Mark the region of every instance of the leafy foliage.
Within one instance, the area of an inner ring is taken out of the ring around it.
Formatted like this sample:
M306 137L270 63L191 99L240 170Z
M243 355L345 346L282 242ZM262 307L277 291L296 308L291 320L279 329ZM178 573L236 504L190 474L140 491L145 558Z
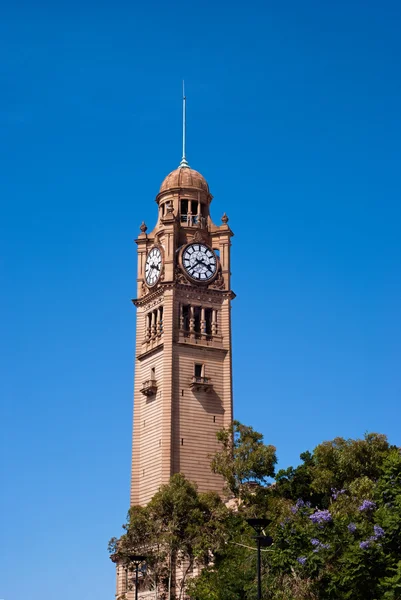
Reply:
M175 475L168 486L163 486L147 507L133 507L130 511L126 532L120 539L112 541L111 552L121 561L132 551L149 554L149 578L159 582L166 593L174 588L174 575L177 565L182 575L178 583L179 597L195 600L256 600L256 556L255 533L246 522L250 516L267 517L271 522L267 533L275 540L271 547L262 548L262 580L264 600L401 600L401 450L389 445L385 436L371 433L358 440L335 439L317 446L314 451L301 453L301 465L278 471L272 483L276 459L275 448L264 444L262 434L235 421L233 427L218 433L221 449L212 460L212 469L224 477L230 501L225 505L215 494L201 494L181 475ZM202 567L198 575L189 574L194 566Z
M235 420L232 427L218 432L216 437L222 446L222 450L213 457L211 465L212 471L223 476L225 480L227 494L245 500L252 492L252 483L261 486L266 485L268 478L274 476L274 466L277 462L275 446L263 444L263 435L255 431L252 427L246 426Z
M163 485L146 507L134 506L129 511L127 523L124 527L127 532L119 539L113 538L108 545L113 562L130 565L130 556L136 554L147 555L147 571L145 584L151 588L156 586L166 593L158 597L174 598L178 588L178 599L184 596L188 576L194 568L203 566L209 562L210 555L224 543L228 528L225 524L229 512L216 493L198 493L195 485L180 474L175 474L167 485Z
M262 551L263 577L263 598L269 600L401 600L401 454L399 449L389 445L385 436L372 433L359 440L347 440L340 438L319 445L312 453L306 452L301 455L301 464L297 467L278 471L274 485L268 485L265 476L258 479L262 489L242 497L241 486L243 481L251 481L252 458L248 443L242 451L240 435L230 463L229 445L224 435L220 437L223 443L221 455L214 459L214 465L223 463L224 467L219 472L227 475L227 487L238 497L236 531L232 528L230 533L233 544L243 544L234 550L229 549L212 565L208 566L192 584L193 599L210 598L217 600L226 600L226 581L233 591L230 598L251 600L256 598L256 581L255 552L243 546L253 546L251 537L244 527L245 520L251 512L272 519L268 534L274 538L273 547ZM252 431L259 453L266 456L261 450L262 438ZM238 456L246 456L246 461L238 461Z

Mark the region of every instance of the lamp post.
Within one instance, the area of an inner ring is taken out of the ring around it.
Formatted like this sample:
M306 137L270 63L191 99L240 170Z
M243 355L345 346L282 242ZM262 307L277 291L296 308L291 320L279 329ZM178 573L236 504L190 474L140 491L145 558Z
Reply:
M138 600L138 575L139 567L141 563L145 562L147 557L143 555L129 555L128 558L128 564L131 565L131 564L135 565L135 600Z
M251 518L247 519L247 523L255 530L256 534L255 538L257 542L257 570L258 592L257 596L258 600L262 600L261 575L261 547L268 547L272 545L273 541L270 536L265 535L264 530L271 522L269 519L257 518Z

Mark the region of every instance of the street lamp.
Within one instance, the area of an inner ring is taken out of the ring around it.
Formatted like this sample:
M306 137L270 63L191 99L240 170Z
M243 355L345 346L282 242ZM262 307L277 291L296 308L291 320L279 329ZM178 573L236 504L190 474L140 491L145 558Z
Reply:
M143 555L129 555L127 558L127 563L130 565L135 565L135 600L138 600L138 575L139 567L141 563L145 562L147 557Z
M248 518L247 522L255 531L257 535L254 537L257 541L257 565L258 587L258 600L262 600L261 579L261 547L268 547L272 545L273 541L271 537L264 534L264 529L272 522L268 519L259 518Z

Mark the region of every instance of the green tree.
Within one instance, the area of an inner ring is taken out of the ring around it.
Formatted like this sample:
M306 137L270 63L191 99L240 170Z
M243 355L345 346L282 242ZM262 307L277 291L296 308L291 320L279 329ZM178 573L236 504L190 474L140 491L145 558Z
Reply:
M215 454L211 463L212 471L223 476L226 483L226 491L228 496L232 496L244 502L248 501L255 496L255 490L266 487L270 478L274 476L276 461L276 447L263 443L263 435L255 431L252 427L246 426L235 420L232 427L220 430L217 434L217 438L221 445L221 450ZM256 484L256 488L251 484Z
M189 597L193 600L256 600L256 548L253 531L245 522L248 516L268 517L271 522L267 533L275 540L271 547L262 549L263 600L401 600L401 449L389 445L385 436L373 433L356 440L339 438L318 445L313 451L301 454L301 465L278 471L275 482L271 484L276 459L275 448L263 443L263 435L235 421L232 428L218 433L221 449L212 460L212 469L225 478L227 493L231 498L226 507L216 494L199 494L194 486L181 475L175 475L167 486L163 486L147 507L132 507L125 533L119 540L112 540L111 551L115 558L124 561L129 553L146 553L149 557L149 571L147 576L154 585L157 580L171 597L177 586L179 598ZM202 568L199 576L193 577L192 568L198 566ZM176 570L182 574L174 581Z
M228 511L216 493L198 493L196 486L179 473L170 478L169 484L162 486L146 507L133 506L129 512L127 525L123 526L127 532L119 539L113 538L108 546L113 561L129 565L129 556L133 554L146 554L148 568L146 577L148 585L165 590L168 600L176 597L181 600L184 596L188 578L194 568L206 565L215 551L224 544L227 530L225 523L228 515Z
M220 436L223 447L222 453L214 460L214 466L226 479L228 489L239 499L237 516L240 520L253 513L269 517L272 521L268 531L274 540L274 545L263 553L263 599L270 600L401 600L401 451L389 445L385 436L372 433L359 440L347 440L340 438L321 444L312 451L301 454L302 463L297 467L279 471L274 485L267 485L271 470L255 469L253 465L261 465L259 460L262 437L251 429L251 442L247 434L249 430L236 424L237 431L246 433L235 438L231 447L228 433ZM204 570L192 585L194 600L209 597L214 600L226 600L226 589L230 589L230 599L249 600L256 598L255 579L255 552L250 531L238 521L231 528L229 540L233 545L217 556L215 564ZM258 481L262 493L249 492L248 481ZM252 457L254 446L259 452L259 456Z

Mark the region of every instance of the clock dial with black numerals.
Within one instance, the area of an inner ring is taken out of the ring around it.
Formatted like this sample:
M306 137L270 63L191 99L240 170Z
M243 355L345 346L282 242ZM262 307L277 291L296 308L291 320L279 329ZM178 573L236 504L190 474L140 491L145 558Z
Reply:
M199 282L206 282L212 279L216 273L217 269L217 258L213 250L204 244L200 243L190 243L184 250L182 256L182 265L187 275L192 279Z
M146 259L145 268L145 279L148 286L153 286L156 284L160 277L162 266L162 257L161 250L157 247L153 247L148 254Z

